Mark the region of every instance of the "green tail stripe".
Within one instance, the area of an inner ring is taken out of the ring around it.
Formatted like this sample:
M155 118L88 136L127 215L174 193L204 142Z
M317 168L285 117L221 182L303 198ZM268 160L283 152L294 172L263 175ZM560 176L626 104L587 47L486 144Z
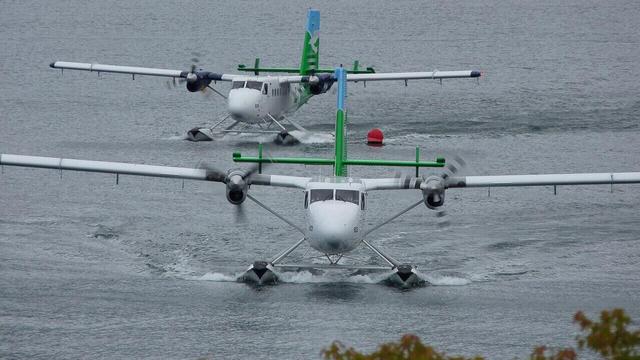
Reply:
M299 71L301 75L308 75L315 72L318 68L317 64L319 63L319 37L312 38L311 33L307 32L305 34L303 49L302 52L302 57ZM310 43L314 40L314 44Z

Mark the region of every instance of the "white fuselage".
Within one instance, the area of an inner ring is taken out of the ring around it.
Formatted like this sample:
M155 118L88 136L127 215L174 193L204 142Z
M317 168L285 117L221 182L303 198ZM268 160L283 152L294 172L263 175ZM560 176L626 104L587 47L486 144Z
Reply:
M309 96L301 84L295 83L280 83L279 77L265 76L252 76L254 77L239 78L233 80L231 89L228 95L228 110L232 118L237 121L250 124L255 124L262 123L267 124L271 122L271 116L277 120L282 119L284 115L294 112L308 100Z
M329 255L348 253L356 248L364 238L365 200L366 194L362 183L350 178L325 177L308 183L305 192L306 237L310 246L316 250Z

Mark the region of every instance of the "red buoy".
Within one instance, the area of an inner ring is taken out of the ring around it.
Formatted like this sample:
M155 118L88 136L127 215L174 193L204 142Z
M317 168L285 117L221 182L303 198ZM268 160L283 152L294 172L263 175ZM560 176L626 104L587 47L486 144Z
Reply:
M373 128L375 129L370 130L367 135L367 144L370 145L375 146L379 146L383 145L384 136L382 131L377 128Z

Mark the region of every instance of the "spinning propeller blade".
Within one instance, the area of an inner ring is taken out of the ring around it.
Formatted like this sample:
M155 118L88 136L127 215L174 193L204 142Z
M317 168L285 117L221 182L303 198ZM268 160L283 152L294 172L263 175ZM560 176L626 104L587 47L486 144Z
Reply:
M466 167L466 162L459 155L455 155L452 160L447 160L447 164L444 169L440 176L445 180L450 177L453 177ZM446 228L450 226L451 222L447 212L444 208L440 207L437 211L436 209L437 226L441 228Z
M186 79L182 78L177 79L175 78L171 78L171 79L166 81L166 85L169 90L170 90L177 87L179 85L181 85L185 83L186 81Z
M182 86L186 83L187 89L191 92L199 92L207 97L211 95L210 90L225 99L228 97L212 87L210 82L215 82L221 75L205 71L198 67L199 66L201 54L192 51L192 57L190 60L191 64L188 71L182 72L177 80L174 78L166 81L166 85L168 89L176 88L178 85Z
M246 223L247 221L247 217L245 212L243 203L240 204L235 206L234 217L235 222L238 223Z
M441 176L443 179L447 179L447 178L455 175L462 169L466 167L466 162L460 156L456 155L455 155L452 162L448 160L446 165Z
M227 199L231 204L236 205L234 212L235 221L239 223L246 221L246 216L243 204L247 196L248 189L251 183L251 179L261 168L260 164L254 164L250 167L245 169L231 169L223 171L212 165L204 161L199 161L195 168L206 170L206 179L210 181L215 181L225 183L227 190Z
M211 181L216 181L226 183L227 172L220 170L214 166L204 161L200 161L197 165L196 168L201 169L203 169L207 170L207 179Z

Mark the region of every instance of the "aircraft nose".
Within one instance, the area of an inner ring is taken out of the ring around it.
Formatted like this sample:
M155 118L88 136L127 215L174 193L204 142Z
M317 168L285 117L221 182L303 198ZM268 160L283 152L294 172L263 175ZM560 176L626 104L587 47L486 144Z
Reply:
M330 201L324 201L311 204L310 209L310 222L313 230L310 233L312 246L321 251L332 254L346 252L352 250L355 245L355 240L358 236L359 228L359 210L357 205L342 202Z
M254 118L257 116L259 108L260 94L258 91L250 89L235 89L230 92L228 98L228 110L234 119L244 121Z

